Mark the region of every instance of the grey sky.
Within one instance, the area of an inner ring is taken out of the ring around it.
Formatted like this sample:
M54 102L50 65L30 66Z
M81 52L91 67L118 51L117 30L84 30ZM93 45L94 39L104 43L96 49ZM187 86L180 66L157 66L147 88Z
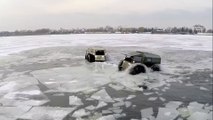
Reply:
M208 28L212 28L212 0L0 0L0 31L7 30L12 31L18 29L27 29L50 28L54 29L65 28L69 28L96 27L109 25L114 27L118 26L122 26L131 27L129 26L137 27L141 26L150 27L185 26L190 27L196 24L201 24Z

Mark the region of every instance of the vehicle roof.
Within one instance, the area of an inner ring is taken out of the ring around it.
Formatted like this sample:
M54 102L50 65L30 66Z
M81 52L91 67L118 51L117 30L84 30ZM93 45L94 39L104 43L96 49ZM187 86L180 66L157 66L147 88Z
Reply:
M126 55L129 56L142 56L156 58L160 58L160 56L152 53L139 51L136 51L132 52Z

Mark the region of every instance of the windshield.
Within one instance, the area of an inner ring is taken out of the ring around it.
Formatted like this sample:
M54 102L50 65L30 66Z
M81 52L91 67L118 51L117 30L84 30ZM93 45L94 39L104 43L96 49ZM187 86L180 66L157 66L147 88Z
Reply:
M129 62L132 62L133 61L132 58L126 57L125 60Z
M96 50L96 55L105 55L105 54L104 50L98 50L97 52Z

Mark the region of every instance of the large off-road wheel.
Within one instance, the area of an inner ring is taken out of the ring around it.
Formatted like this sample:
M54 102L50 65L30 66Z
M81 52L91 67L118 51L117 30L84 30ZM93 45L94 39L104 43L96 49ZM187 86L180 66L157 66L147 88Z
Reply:
M121 71L122 71L122 67L123 61L120 61L118 65L118 70Z
M95 56L90 54L88 56L88 61L91 62L95 62Z
M134 75L136 75L140 73L145 73L146 71L146 69L144 65L139 65L141 64L137 65L131 68L129 72L129 74Z
M151 69L154 71L161 71L160 65L158 64L153 64L155 65L151 66Z

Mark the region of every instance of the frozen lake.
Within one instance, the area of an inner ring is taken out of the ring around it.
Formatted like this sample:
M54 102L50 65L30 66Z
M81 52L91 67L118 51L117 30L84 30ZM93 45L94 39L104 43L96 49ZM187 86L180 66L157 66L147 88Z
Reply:
M27 119L35 119L76 120L96 120L94 119L103 120L162 120L212 120L212 80L213 76L212 71L212 36L172 35L129 34L124 35L116 34L80 34L78 35L58 35L7 37L0 37L0 120ZM146 51L158 54L162 57L162 71L158 72L149 72L133 76L129 75L128 71L118 72L117 65L124 56L122 53L127 53L136 50ZM96 63L89 63L84 60L85 50L90 46L102 46L106 48L110 59L106 62ZM146 85L148 89L139 88L138 85Z
M76 34L72 35L52 35L34 36L4 37L0 37L0 55L6 55L10 53L18 52L35 48L45 47L62 46L112 46L136 46L148 48L174 49L191 50L213 51L212 50L212 36L203 36L181 35L160 35L140 34Z

